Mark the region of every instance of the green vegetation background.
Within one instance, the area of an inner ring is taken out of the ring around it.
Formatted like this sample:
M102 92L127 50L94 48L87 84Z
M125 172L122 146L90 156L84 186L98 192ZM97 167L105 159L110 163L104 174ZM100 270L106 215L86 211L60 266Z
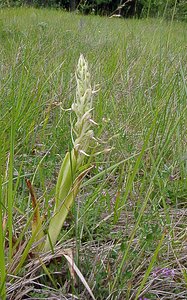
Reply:
M28 240L30 236L29 228L25 227L26 222L32 215L32 208L24 178L29 178L33 183L45 220L50 220L53 204L54 190L59 168L65 153L71 147L70 114L64 110L70 107L75 95L75 70L80 53L84 54L89 63L93 86L98 90L94 100L94 120L99 124L94 132L100 139L100 150L114 148L111 152L95 157L93 170L85 180L78 198L61 233L60 245L64 248L74 249L74 258L76 262L98 299L110 299L114 289L117 294L115 299L128 299L138 297L140 286L146 298L156 300L168 293L168 299L187 299L186 286L187 282L186 269L186 240L187 158L186 135L187 121L187 89L186 85L187 63L187 30L185 22L166 21L162 19L110 19L105 17L76 14L70 14L60 10L25 8L5 8L0 11L0 56L1 66L0 89L0 142L1 217L9 215L13 223L8 225L16 239L25 230L24 240ZM54 263L47 265L49 272L54 277L57 288L49 276L41 269L37 277L29 277L27 266L23 267L17 277L6 276L7 298L19 299L20 287L25 294L28 287L32 290L27 293L35 299L36 295L53 291L60 298L59 294L66 294L70 291L84 299L89 299L83 286L80 282L77 289L72 282L65 262L58 260ZM12 261L8 257L7 237L1 230L0 264L2 273ZM174 270L174 278L153 278L154 267Z

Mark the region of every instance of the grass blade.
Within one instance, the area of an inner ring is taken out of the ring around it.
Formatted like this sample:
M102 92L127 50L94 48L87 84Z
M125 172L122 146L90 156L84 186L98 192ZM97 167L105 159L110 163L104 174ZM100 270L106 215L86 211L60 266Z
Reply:
M165 233L163 233L159 243L154 253L152 258L146 271L140 286L138 290L134 300L137 300L147 280L155 263L159 252L164 240L166 233L166 231L163 232Z

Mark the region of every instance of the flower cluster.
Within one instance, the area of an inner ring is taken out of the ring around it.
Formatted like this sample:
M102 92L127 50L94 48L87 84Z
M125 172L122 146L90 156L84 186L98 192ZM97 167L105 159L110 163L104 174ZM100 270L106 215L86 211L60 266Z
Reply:
M154 273L152 273L154 277L159 277L157 276L166 277L171 277L173 278L175 274L175 273L174 269L164 268L157 268L152 272Z
M93 138L93 131L94 130L90 129L91 125L96 123L92 119L91 113L92 109L92 96L93 92L91 87L90 74L88 68L88 64L83 55L81 54L79 59L77 68L76 73L76 79L77 83L76 96L74 103L72 105L72 110L76 113L77 120L73 128L74 133L76 138L74 142L74 148L85 155L91 141L90 140Z

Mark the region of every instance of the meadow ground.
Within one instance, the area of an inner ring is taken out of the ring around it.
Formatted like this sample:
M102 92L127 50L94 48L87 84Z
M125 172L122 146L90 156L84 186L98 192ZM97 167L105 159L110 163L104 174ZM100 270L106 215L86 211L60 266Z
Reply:
M71 252L78 267L86 280L96 299L118 299L122 300L139 299L187 299L187 154L187 87L186 83L187 67L187 24L176 22L150 19L142 20L121 20L92 16L84 16L55 10L20 8L0 10L0 55L1 67L0 86L1 90L0 111L0 136L1 140L0 159L1 209L0 220L3 225L0 230L0 258L1 286L0 291L2 299L92 299L79 277L75 279L62 255L63 250ZM89 64L92 83L98 91L94 98L94 119L98 124L95 128L95 136L101 140L97 151L112 149L94 157L93 161L94 167L84 181L81 190L69 215L54 253L41 256L39 266L34 265L35 258L29 257L18 273L13 271L21 256L14 260L14 240L18 239L21 245L30 238L29 221L32 215L31 203L24 178L29 178L33 183L45 220L50 220L53 203L55 185L60 165L65 153L71 146L71 128L69 108L75 96L76 83L74 74L80 53L85 56Z

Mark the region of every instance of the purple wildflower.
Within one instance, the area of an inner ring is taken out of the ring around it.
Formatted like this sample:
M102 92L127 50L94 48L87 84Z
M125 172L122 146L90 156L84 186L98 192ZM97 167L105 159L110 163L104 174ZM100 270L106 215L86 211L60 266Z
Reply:
M174 269L164 268L155 268L155 269L152 274L153 274L154 277L162 276L163 277L174 277L175 273Z

